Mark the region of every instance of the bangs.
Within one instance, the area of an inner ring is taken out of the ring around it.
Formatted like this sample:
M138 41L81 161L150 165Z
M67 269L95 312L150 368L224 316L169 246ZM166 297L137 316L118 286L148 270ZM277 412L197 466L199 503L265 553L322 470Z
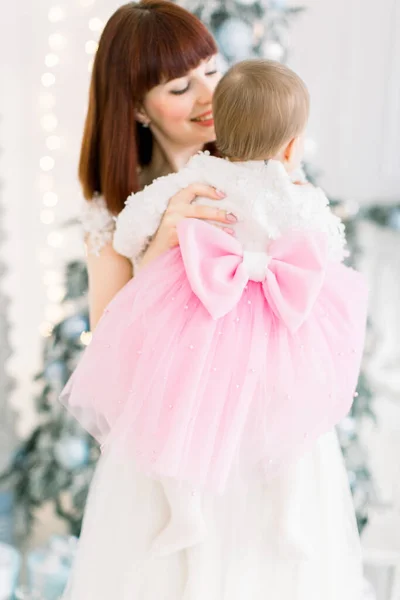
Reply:
M218 52L217 46L212 36L203 24L190 13L176 15L163 15L163 19L148 20L146 34L147 46L149 50L147 56L142 57L142 88L145 92L162 83L185 76L189 71L197 67L201 61L207 60Z

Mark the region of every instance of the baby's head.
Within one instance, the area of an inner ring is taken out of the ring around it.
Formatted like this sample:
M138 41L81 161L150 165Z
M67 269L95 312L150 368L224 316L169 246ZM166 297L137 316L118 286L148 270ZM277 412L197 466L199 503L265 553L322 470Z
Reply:
M287 67L274 61L255 59L237 63L226 73L217 86L213 101L213 110L218 148L222 155L230 159L243 161L273 159L280 160L289 172L297 168L302 160L304 135L309 113L309 93L302 79Z

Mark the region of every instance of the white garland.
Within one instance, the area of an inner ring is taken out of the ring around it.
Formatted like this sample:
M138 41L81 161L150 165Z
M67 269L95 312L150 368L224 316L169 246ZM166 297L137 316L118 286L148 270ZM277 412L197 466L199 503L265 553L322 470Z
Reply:
M8 319L8 314L9 300L2 290L1 282L6 272L6 265L0 260L0 363L0 412L1 416L0 427L0 472L8 460L8 455L15 441L15 416L9 403L10 394L14 386L14 380L8 373L6 367L7 362L12 353L9 340L9 333L10 327ZM3 206L0 197L0 249L3 244L5 239L5 235L1 226L1 222L4 212Z

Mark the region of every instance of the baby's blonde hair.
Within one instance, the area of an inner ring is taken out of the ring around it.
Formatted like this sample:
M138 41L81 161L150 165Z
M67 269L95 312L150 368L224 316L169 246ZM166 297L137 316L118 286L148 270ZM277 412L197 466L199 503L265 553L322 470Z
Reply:
M225 157L242 160L255 160L273 158L282 147L303 132L307 124L309 112L309 93L302 79L289 68L277 62L260 59L241 61L230 68L219 83L215 91L213 101L213 110L218 149Z

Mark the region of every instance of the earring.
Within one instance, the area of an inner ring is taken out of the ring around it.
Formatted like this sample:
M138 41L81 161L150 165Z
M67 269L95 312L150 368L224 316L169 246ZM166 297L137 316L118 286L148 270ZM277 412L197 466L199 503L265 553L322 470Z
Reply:
M144 128L148 128L149 127L149 123L145 122L144 122L142 123L141 123Z

